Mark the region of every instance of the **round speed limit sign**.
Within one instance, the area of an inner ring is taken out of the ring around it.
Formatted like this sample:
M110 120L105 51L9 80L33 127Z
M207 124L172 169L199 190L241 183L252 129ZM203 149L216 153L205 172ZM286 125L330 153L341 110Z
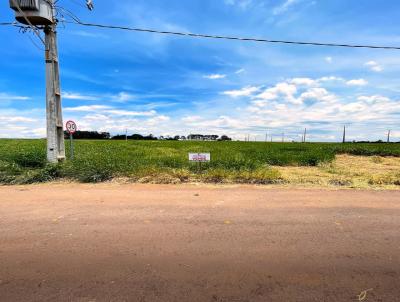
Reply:
M69 134L73 134L77 131L77 127L75 122L73 121L68 121L66 124L66 129Z

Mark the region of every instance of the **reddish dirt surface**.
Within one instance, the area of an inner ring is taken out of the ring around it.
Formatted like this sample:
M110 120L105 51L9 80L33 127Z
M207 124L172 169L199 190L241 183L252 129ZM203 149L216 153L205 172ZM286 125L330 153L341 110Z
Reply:
M274 189L246 186L218 187L196 186L120 185L113 184L91 185L50 184L24 187L0 187L0 301L218 301L359 301L358 294L369 289L365 301L400 301L400 192L350 191Z

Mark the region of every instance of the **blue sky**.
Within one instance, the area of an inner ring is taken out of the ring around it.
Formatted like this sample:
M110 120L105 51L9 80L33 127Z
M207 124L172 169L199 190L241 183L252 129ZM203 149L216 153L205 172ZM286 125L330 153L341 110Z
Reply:
M59 25L59 44L61 79L63 94L64 120L74 119L81 130L109 131L114 134L123 132L162 135L186 135L192 133L226 134L238 140L250 134L252 139L264 140L266 132L278 141L284 131L287 140L300 140L302 129L308 128L310 141L340 141L343 124L348 125L348 139L384 139L387 130L392 129L394 140L400 140L400 51L295 46L192 38L89 28L71 24ZM83 20L88 22L177 31L276 39L400 46L400 4L395 0L380 1L376 0L219 0L185 1L137 0L117 1L95 0L95 11L89 12L83 5L85 0L59 0L59 5L72 11ZM19 33L16 27L0 26L0 36L3 44L0 50L0 137L45 137L44 65L40 42L30 33ZM13 20L13 13L5 0L1 5L1 22Z

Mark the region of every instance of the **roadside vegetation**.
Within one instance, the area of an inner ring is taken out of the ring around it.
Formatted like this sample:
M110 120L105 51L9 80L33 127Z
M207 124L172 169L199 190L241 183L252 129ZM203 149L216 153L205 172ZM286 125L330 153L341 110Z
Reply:
M101 141L79 140L75 141L75 158L56 165L46 164L45 140L0 140L0 184L26 184L44 182L61 179L90 183L106 181L117 178L137 182L176 183L196 181L214 183L252 183L256 184L287 183L311 183L326 182L338 186L353 186L355 177L344 171L343 167L338 167L335 158L341 154L368 157L368 163L380 166L395 167L400 160L400 144L353 144L305 143L216 142L170 141ZM364 175L363 181L372 185L400 185L400 165L396 168L392 169L388 177L383 171L378 178L374 175ZM212 159L210 163L204 163L200 166L188 161L188 152L210 152ZM311 172L318 175L314 178L306 174ZM385 164L388 158L392 161L389 165ZM67 158L69 156L68 140L67 142ZM351 161L359 161L353 157ZM352 164L348 162L345 166Z

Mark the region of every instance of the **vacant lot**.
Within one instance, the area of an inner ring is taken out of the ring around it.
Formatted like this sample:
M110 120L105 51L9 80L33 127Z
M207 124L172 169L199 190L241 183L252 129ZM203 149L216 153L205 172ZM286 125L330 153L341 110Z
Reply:
M397 186L400 181L400 176L398 168L400 161L400 144L336 144L314 143L305 144L295 143L204 142L150 141L75 141L75 160L56 165L47 165L45 158L45 140L0 140L0 184L18 184L42 182L63 178L83 182L99 182L117 178L124 178L137 182L178 183L177 182L248 183L267 184L276 183L325 184L352 187L362 183L362 188L366 185L381 186ZM200 170L196 164L188 163L188 152L211 152L212 163L203 164ZM353 166L358 162L363 162L358 167L364 171L344 171L349 164ZM376 169L381 171L377 179L373 174ZM343 154L363 157L339 157Z
M252 186L125 185L111 184L81 185L46 185L0 187L0 301L76 301L80 302L161 301L225 302L290 301L304 302L317 301L335 302L342 301L399 301L400 293L400 192L391 192L270 189ZM363 291L367 294L365 300L358 299Z

